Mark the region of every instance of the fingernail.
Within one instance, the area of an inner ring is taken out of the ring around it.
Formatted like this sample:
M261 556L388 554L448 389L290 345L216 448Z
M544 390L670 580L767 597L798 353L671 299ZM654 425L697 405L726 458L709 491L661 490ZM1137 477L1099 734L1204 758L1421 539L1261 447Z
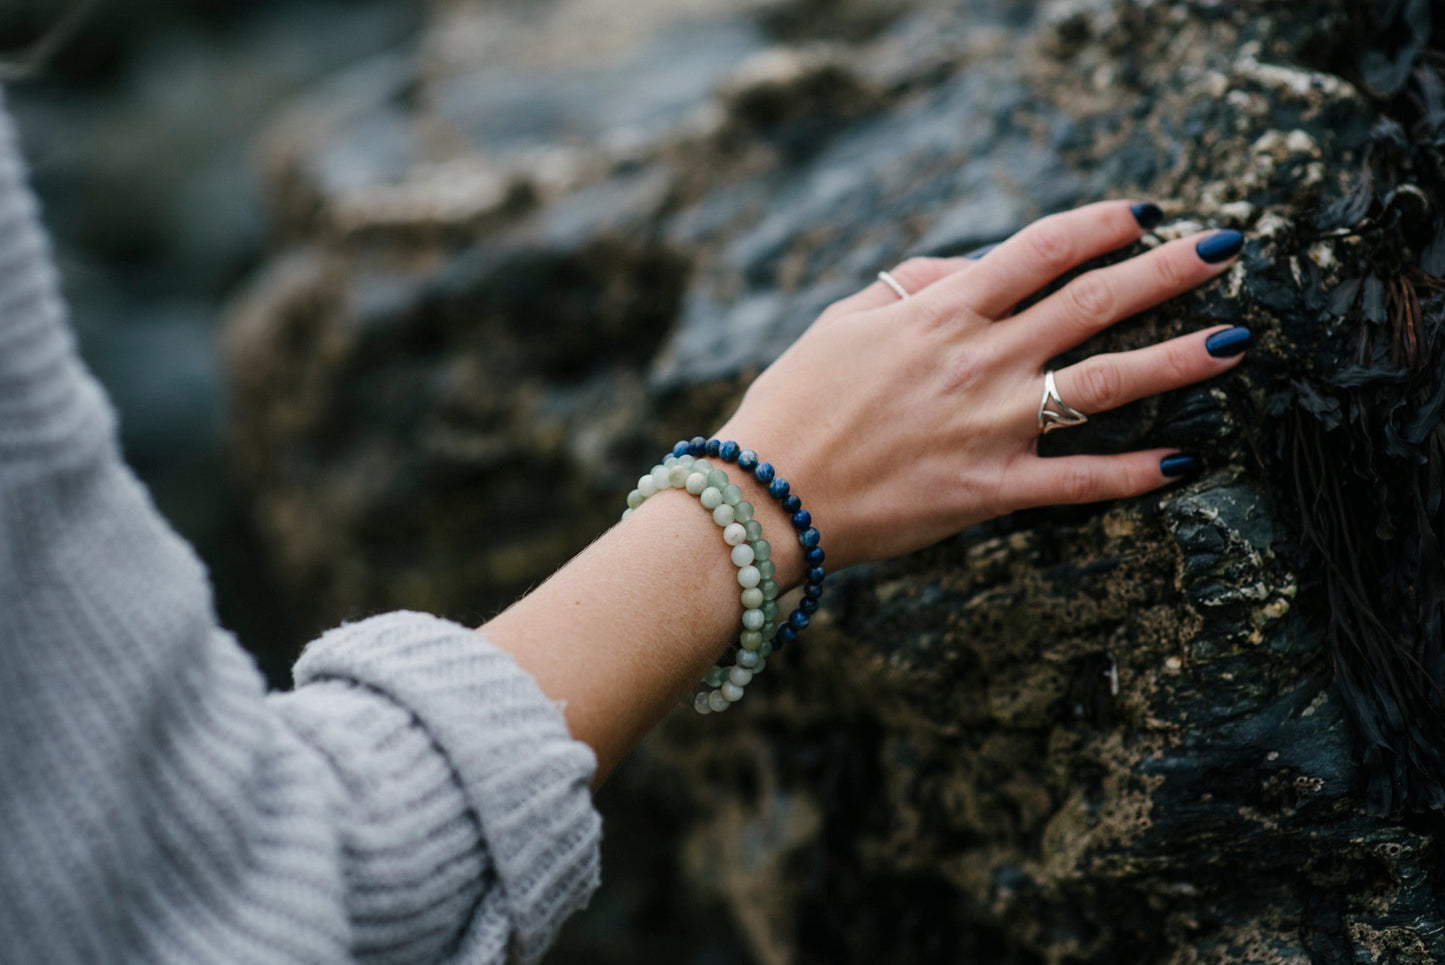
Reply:
M1200 258L1207 263L1219 263L1237 255L1243 247L1244 238L1240 232L1230 229L1217 232L1201 240L1195 247Z
M963 255L964 259L977 260L982 258L996 247L998 243L992 243L975 249Z
M1192 474L1198 471L1200 467L1199 460L1194 456L1181 453L1177 453L1161 459L1160 470L1165 477L1176 478Z
M1163 220L1163 212L1156 204L1148 202L1131 204L1130 210L1136 221L1141 228L1147 230L1154 228Z
M1250 328L1237 326L1214 334L1206 339L1205 346L1208 353L1215 358L1230 358L1243 353L1252 343L1254 337Z

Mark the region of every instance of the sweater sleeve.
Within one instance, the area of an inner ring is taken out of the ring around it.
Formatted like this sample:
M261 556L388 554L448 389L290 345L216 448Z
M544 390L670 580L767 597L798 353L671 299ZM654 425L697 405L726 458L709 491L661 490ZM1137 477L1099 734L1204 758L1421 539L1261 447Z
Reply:
M0 763L0 960L59 962L483 962L538 959L567 915L586 901L597 882L600 824L588 790L596 762L529 676L476 632L424 614L395 613L340 627L309 646L296 667L296 690L269 697L250 658L215 624L205 571L188 546L168 528L118 454L113 417L102 392L76 357L8 116L0 99Z

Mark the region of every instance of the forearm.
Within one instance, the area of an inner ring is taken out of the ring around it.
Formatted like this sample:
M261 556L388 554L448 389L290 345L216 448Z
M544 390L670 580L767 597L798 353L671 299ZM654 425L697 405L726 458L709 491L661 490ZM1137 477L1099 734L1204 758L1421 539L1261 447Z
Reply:
M692 495L672 489L649 499L623 523L613 527L541 586L484 626L488 639L509 652L562 707L572 736L590 745L598 757L598 782L641 736L679 702L741 630L740 585L720 529ZM761 487L733 466L728 473L756 509L765 537L773 546L777 582L785 589L800 581L803 560L790 523Z

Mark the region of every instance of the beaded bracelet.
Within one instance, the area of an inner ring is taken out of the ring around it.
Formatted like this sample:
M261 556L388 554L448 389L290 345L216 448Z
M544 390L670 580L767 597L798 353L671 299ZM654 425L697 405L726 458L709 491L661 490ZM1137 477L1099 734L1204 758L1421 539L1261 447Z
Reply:
M817 611L826 573L823 564L826 557L821 545L820 533L812 524L812 518L785 478L778 476L772 464L761 461L754 450L740 448L739 443L698 436L688 440L678 441L672 451L674 456L715 457L751 473L757 482L767 487L768 495L778 502L789 517L803 551L806 565L802 598L797 606L776 630L771 641L773 651L781 651L787 643L792 643L809 624L811 616Z
M704 689L696 694L692 704L699 713L722 712L743 696L743 689L763 668L772 648L765 638L775 632L777 584L771 579L775 567L769 558L772 548L762 537L761 523L753 519L754 508L742 498L741 488L731 484L725 472L690 454L672 455L639 479L637 488L629 493L623 521L649 497L668 488L682 488L697 496L723 531L724 540L731 548L730 559L738 568L738 582L743 588L739 599L743 606L743 628L733 666L713 666L703 678Z

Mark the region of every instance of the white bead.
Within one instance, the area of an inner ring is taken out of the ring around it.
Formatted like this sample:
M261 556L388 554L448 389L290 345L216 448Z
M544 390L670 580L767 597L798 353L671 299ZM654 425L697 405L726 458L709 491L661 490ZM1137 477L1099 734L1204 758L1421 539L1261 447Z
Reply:
M714 487L709 486L702 491L699 495L703 507L709 510L713 510L722 505L722 501L721 492Z
M736 702L741 699L744 693L743 689L730 681L723 684L718 692L729 702Z
M738 570L737 578L740 585L746 588L757 587L761 580L761 575L756 566L750 565L746 565Z
M693 703L694 710L700 714L707 714L712 712L708 699L709 695L700 691L695 697Z
M715 690L708 695L708 704L711 710L718 712L726 710L732 703L719 691Z
M761 609L749 609L744 612L742 618L742 622L745 628L749 630L760 630L763 625L767 620Z
M732 506L723 503L713 509L713 518L715 523L720 526L725 527L733 523L734 517L734 511Z
M752 679L753 675L751 670L741 666L733 666L729 672L729 679L731 683L739 687L746 687Z
M691 472L689 468L682 466L673 466L668 471L668 479L670 488L683 488L687 478Z
M731 559L734 565L740 567L751 565L754 561L754 552L751 546L743 543L733 547L731 551Z
M726 544L736 547L745 543L746 539L746 528L740 523L733 522L728 524L724 529L723 534L723 538Z
M738 651L735 659L738 666L752 670L758 665L760 659L756 651L752 650L744 649Z
M696 458L693 464L694 469L705 474L711 471L713 467L707 459L703 458Z
M678 465L679 463L678 457L670 455L663 460L662 465L669 470Z
M639 478L636 489L641 493L644 498L649 498L654 495L659 491L659 487L653 477L649 474Z
M660 465L653 467L651 473L651 477L659 491L669 488L670 484L670 470Z
M740 596L741 605L746 609L760 609L764 602L763 595L759 587L748 588L743 590Z
M632 515L634 511L630 508L623 511L621 515L621 520L626 520Z

